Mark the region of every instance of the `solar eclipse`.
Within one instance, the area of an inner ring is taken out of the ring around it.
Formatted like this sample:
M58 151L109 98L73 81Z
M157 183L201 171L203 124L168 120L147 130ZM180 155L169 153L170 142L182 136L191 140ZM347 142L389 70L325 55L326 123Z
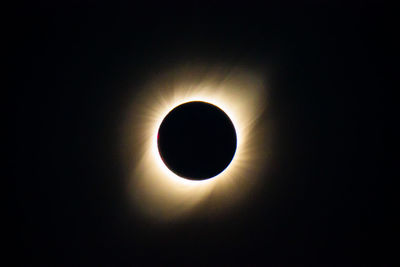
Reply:
M235 153L236 147L236 133L233 124L227 115L219 108L209 103L197 101L193 101L175 107L164 119L158 131L158 147L162 160L171 171L184 178L192 180L203 180L211 178L217 175L227 168Z
M126 112L127 116L122 129L121 156L125 166L128 188L127 195L136 211L155 222L173 221L195 216L211 217L219 216L245 202L246 198L263 183L268 181L264 178L270 152L270 141L272 137L266 110L266 84L263 76L243 68L201 65L170 68L167 72L152 76L141 90L136 90L135 95L128 97L132 100Z

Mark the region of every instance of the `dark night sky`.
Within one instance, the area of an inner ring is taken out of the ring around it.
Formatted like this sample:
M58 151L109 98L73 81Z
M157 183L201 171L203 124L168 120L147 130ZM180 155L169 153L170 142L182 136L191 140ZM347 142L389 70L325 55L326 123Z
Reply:
M160 6L155 3L145 5L96 3L92 1L37 1L12 9L10 64L14 101L10 113L13 117L12 217L15 221L12 246L16 263L52 265L148 265L165 263L192 264L345 263L357 265L374 258L375 221L378 214L376 184L382 159L381 116L384 59L382 24L385 8L373 2L355 1L309 1L303 4L286 3L244 7L240 4L214 5L197 4ZM189 220L181 223L155 227L129 215L129 206L124 195L124 178L117 148L119 140L117 135L129 91L134 90L168 66L197 62L255 66L262 70L269 82L269 110L277 137L273 145L272 166L264 176L271 181L268 188L261 188L251 203L220 220Z

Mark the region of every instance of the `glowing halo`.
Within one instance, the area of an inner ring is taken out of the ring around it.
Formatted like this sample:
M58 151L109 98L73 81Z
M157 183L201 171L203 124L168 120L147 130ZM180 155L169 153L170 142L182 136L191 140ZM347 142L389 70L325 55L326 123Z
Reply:
M175 70L160 76L133 98L132 105L128 111L128 116L123 129L123 145L122 150L127 172L128 194L132 199L135 207L142 213L159 221L174 220L198 212L214 215L221 214L240 200L259 182L260 172L265 169L266 158L269 154L268 145L265 141L268 133L265 120L258 120L265 110L265 84L262 77L240 69L228 70L221 68L208 68L204 69L194 68L175 69ZM200 101L209 103L218 107L228 115L236 129L237 143L235 155L227 168L216 176L206 180L191 180L182 178L169 170L162 160L157 147L157 135L159 127L166 115L175 107L190 101Z

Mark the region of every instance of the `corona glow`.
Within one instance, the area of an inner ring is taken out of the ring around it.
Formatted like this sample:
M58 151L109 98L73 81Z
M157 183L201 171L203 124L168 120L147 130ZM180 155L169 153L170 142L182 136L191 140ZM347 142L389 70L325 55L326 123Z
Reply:
M122 133L122 154L127 173L128 195L137 211L149 218L159 221L170 221L180 219L197 213L207 216L218 216L235 207L249 195L256 185L260 183L260 173L265 169L268 155L268 126L265 119L258 119L263 115L266 107L265 83L262 78L254 73L238 68L199 67L195 68L186 67L174 70L156 77L136 95L132 96L132 102L128 110ZM160 156L157 145L157 135L160 124L166 115L174 108L179 105L191 101L203 101L217 106L227 114L235 127L237 138L237 146L235 155L228 167L221 173L210 179L197 181L185 179L176 175L166 167Z

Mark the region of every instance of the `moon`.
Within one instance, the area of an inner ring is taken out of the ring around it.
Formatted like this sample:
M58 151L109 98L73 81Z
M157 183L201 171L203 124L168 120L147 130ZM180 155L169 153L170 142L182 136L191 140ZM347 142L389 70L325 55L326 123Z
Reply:
M205 102L198 101L194 101L179 105L169 112L162 122L159 129L157 139L158 147L160 155L163 161L170 170L181 177L192 180L203 180L211 178L217 175L227 168L234 156L236 149L237 141L235 128L232 122L225 112L216 106Z

